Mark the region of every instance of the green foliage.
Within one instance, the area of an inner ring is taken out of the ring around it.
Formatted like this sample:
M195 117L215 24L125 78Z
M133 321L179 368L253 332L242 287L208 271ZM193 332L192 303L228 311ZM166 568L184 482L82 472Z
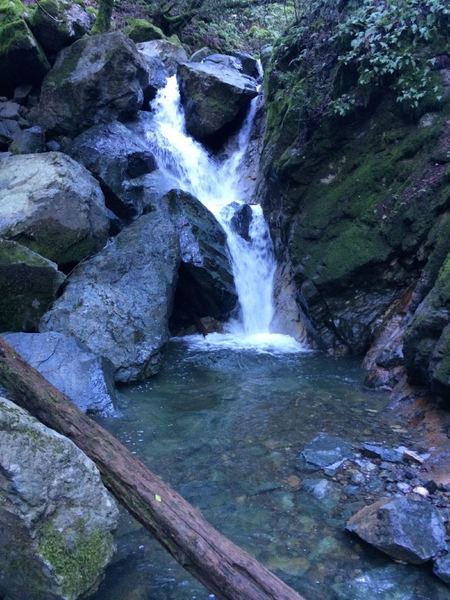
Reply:
M394 91L398 102L408 108L416 109L429 93L439 96L439 87L433 79L432 74L434 55L445 50L445 46L448 42L450 7L448 0L364 0L360 7L349 11L345 19L338 26L334 38L344 50L339 59L342 65L357 70L357 89L368 90L384 85L390 86ZM343 115L350 111L356 100L355 92L342 95L334 101L333 108L336 113Z

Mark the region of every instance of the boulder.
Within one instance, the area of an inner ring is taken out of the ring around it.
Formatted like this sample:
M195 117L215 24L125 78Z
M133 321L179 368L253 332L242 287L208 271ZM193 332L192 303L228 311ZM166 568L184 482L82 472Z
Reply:
M212 54L213 54L212 50L208 47L203 47L193 53L189 59L189 62L201 62L206 58Z
M30 600L55 599L74 600L95 591L114 550L112 531L117 527L118 511L114 501L103 485L97 467L71 441L46 427L12 402L0 398L0 518L2 537L0 552L0 596Z
M170 219L164 214L153 212L138 219L121 233L97 255L77 267L68 279L68 283L62 295L41 321L41 331L58 331L75 337L96 355L106 357L113 363L116 381L126 382L144 379L156 373L160 364L161 351L169 337L168 324L176 283L179 260L179 245L177 233Z
M143 106L144 90L148 84L148 70L134 43L119 32L112 32L82 38L60 52L56 60L55 64L43 82L37 119L47 129L52 133L74 135L96 124L111 121L117 119L121 120L132 117Z
M50 67L47 58L31 32L23 17L26 12L25 7L20 0L1 0L0 5L0 94L11 95L18 84L25 83L39 84Z
M0 119L0 151L6 151L16 136L20 133L21 129L19 124L16 120L10 119Z
M213 215L200 201L188 193L178 190L171 190L164 199L167 203L179 237L182 262L174 310L173 321L181 325L186 325L206 316L219 320L226 320L237 303L237 297L227 245L225 232Z
M299 456L300 462L300 466L309 470L316 470L329 468L341 463L345 460L353 456L352 445L344 440L329 434L321 432L301 451Z
M41 317L48 310L65 278L63 274L58 271L57 265L18 243L0 239L0 331L32 331L37 329Z
M235 203L235 206L231 207L234 209L234 213L230 221L230 225L232 230L240 235L245 241L250 241L250 227L252 222L253 214L252 210L250 205L246 204L242 204L242 205Z
M31 154L44 152L45 148L45 135L41 127L35 126L30 128L18 131L14 138L8 150L13 154Z
M450 585L450 555L447 554L443 556L436 559L433 566L433 571L437 577L438 577L447 584Z
M433 505L423 500L413 500L407 497L396 497L388 499L383 499L363 508L350 518L346 526L347 531L354 533L366 542L396 559L415 564L422 564L441 554L447 548L445 538L445 528L441 515Z
M86 11L81 2L74 2L66 0L40 0L29 20L29 25L35 37L44 50L49 55L56 55L59 51L73 43L89 32L93 23L93 15Z
M60 265L78 262L104 245L108 236L108 219L100 186L84 167L66 155L56 152L39 154L30 154L11 156L1 159L0 178L0 236L18 241L36 252Z
M124 30L128 37L136 43L146 42L156 40L161 40L165 38L165 36L162 30L146 19L130 19L127 28Z
M450 393L450 254L448 254L442 265L435 282L431 289L417 309L411 322L406 331L404 342L404 351L408 373L413 382L431 385L434 390L443 397L447 397Z
M96 356L71 337L55 332L45 333L14 333L2 334L7 342L16 349L23 359L43 375L53 385L72 400L82 411L91 413L114 414L115 389L113 379L113 371L111 363L106 359Z
M136 44L137 48L148 68L149 72L149 88L147 94L149 100L153 99L159 89L164 87L166 82L167 78L176 74L178 66L188 60L187 54L183 47L164 39L159 39Z
M230 51L229 54L234 57L238 58L242 66L241 69L243 73L249 76L257 79L260 75L260 71L259 67L258 62L254 57L249 54L244 52L234 51Z
M108 124L97 125L80 134L72 143L69 152L76 160L80 162L96 176L100 183L105 194L107 206L120 217L133 217L142 214L144 206L144 188L140 182L133 183L133 179L152 172L157 168L155 158L140 136L134 134L124 125L116 121Z
M181 64L178 68L178 76L183 105L185 110L187 131L194 137L200 140L204 140L220 133L227 127L231 126L245 111L249 106L250 100L257 95L257 85L254 79L241 73L239 69L224 65L208 62L194 63Z

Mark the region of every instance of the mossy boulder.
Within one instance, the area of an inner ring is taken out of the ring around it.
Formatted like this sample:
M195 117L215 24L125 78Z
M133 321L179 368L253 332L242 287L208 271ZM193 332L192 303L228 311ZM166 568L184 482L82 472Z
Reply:
M136 43L165 39L165 36L162 30L146 19L129 19L128 26L125 30L125 34Z
M0 94L11 95L17 85L24 83L39 84L50 68L49 63L43 51L24 19L27 10L20 0L0 0Z
M408 371L411 379L417 383L431 385L442 397L448 397L450 390L450 254L448 254L444 261L433 286L417 309L405 335L404 348ZM450 246L450 242L448 239L446 244Z
M0 402L0 519L2 526L2 544L0 548L0 595L13 598L74 600L95 590L114 551L112 533L117 525L118 511L114 501L102 484L98 468L71 441L46 427L12 402L1 397Z
M55 264L29 249L13 241L0 239L0 331L36 331L41 317L48 310L65 278L63 274L59 272Z
M51 56L55 56L60 50L76 41L89 32L94 21L93 17L83 6L82 2L70 2L66 0L41 0L36 7L29 20L29 25L34 35L46 53Z
M242 118L249 106L250 102L257 94L256 80L242 73L239 69L228 64L200 63L194 62L180 65L177 73L180 84L181 95L186 117L186 128L192 136L200 140L208 140L215 136L220 136L235 123L237 119Z
M9 156L0 159L0 236L17 241L59 265L71 265L78 262L90 254L100 249L108 240L109 223L103 195L98 183L84 167L66 155L58 152Z
M112 32L83 38L61 51L52 69L44 80L41 92L39 113L37 119L43 127L53 133L74 135L96 124L107 122L117 119L122 120L133 117L142 106L144 98L144 90L148 85L148 70L134 43L121 32Z

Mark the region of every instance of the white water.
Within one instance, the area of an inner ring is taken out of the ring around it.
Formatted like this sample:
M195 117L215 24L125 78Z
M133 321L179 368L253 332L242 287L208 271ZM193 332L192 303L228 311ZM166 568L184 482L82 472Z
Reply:
M248 147L258 99L253 100L249 112L241 129L232 145L234 149L228 159L220 161L210 156L206 149L187 134L177 81L175 75L168 80L165 88L159 92L153 103L156 125L149 134L149 139L155 151L160 169L172 177L180 188L194 195L213 213L225 230L240 308L239 317L226 325L226 334L209 334L205 340L200 336L190 336L184 339L193 347L208 350L212 345L229 348L250 348L265 351L296 352L304 349L289 336L271 333L270 327L274 316L273 283L276 265L270 235L260 206L251 206L253 215L249 233L250 241L244 239L232 230L230 221L236 209L229 205L242 205L246 202L241 196L239 181L241 164Z

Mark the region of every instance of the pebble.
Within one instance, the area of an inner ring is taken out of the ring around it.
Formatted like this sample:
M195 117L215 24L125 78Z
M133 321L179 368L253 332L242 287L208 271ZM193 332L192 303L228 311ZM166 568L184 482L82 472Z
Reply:
M411 490L411 486L408 484L404 482L399 482L398 484L397 482L397 487L399 490L400 491L404 493L407 493Z
M413 488L413 493L415 493L425 498L428 497L430 492L424 487L422 486L415 486L417 487Z

